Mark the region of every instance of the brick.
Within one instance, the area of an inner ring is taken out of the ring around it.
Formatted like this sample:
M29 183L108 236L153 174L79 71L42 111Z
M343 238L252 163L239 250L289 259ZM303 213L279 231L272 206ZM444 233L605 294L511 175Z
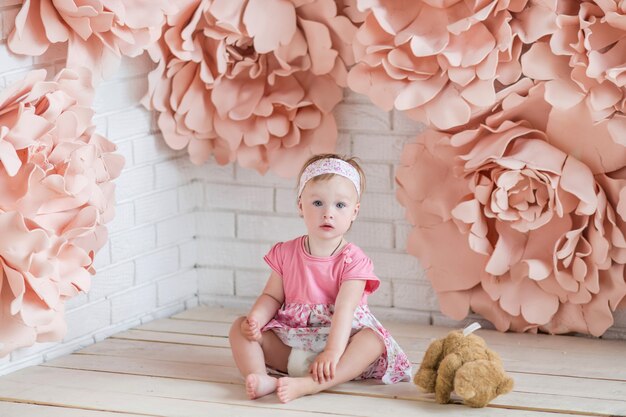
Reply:
M274 193L272 188L260 187L249 187L233 185L209 184L205 184L205 202L204 206L207 208L217 208L243 210L248 210L273 212L273 205Z
M113 323L118 323L122 321L141 316L152 312L157 306L157 287L154 283L140 287L131 289L121 294L118 294L111 298Z
M157 189L170 188L176 187L190 182L194 178L188 174L193 173L193 170L183 168L183 167L192 165L187 156L183 155L173 159L157 163L154 165L155 173L155 183Z
M135 164L143 164L170 159L177 153L175 151L168 147L160 133L157 133L133 138L132 141L134 161Z
M147 77L141 77L130 78L119 81L107 82L101 83L96 89L96 94L94 100L94 108L96 112L101 114L114 111L119 111L124 108L137 106L140 100L147 90Z
M88 296L86 292L82 292L77 295L69 299L65 302L65 307L66 311L81 307L89 302ZM94 277L92 275L92 283Z
M395 197L395 193L382 193L384 192L370 193L365 192L363 195L360 208L360 218L378 219L400 220L404 218L404 209L397 201Z
M111 263L110 248L110 242L107 240L106 244L97 252L94 258L93 266L98 272L102 268L106 267Z
M173 243L193 239L196 233L195 218L193 213L187 213L163 220L156 224L157 232L157 242L158 246L169 245Z
M198 279L196 269L192 269L187 271L179 273L171 277L162 280L157 283L158 289L158 306L164 306L177 301L182 301L198 293Z
M18 55L10 51L5 43L0 43L0 75L7 72L24 68L32 66L32 58L29 56Z
M372 294L368 298L368 305L375 306L391 307L393 298L392 287L391 283L387 281L381 281L378 289Z
M115 180L116 186L116 196L118 202L129 199L133 199L140 195L154 190L154 174L152 166L143 166L129 169L124 169L120 177Z
M404 221L397 221L395 225L395 248L406 251L407 240L409 235L413 230L413 226L408 223Z
M416 310L435 311L439 310L439 307L436 295L434 291L430 285L425 285L409 280L393 280L393 306L396 307Z
M275 208L277 213L289 214L298 216L297 203L297 192L295 188L286 189L276 188L275 199Z
M107 225L110 234L118 233L131 228L135 225L135 207L133 202L126 203L118 204L115 207L115 215L111 221Z
M101 270L92 278L92 287L89 293L89 298L92 302L101 298L103 298L111 294L122 291L134 285L135 269L133 262L127 262L108 267Z
M233 267L257 269L269 269L263 260L263 256L268 252L271 247L269 243L264 244L236 241L226 241L202 238L203 239L195 239L198 244L198 262L201 266L218 267Z
M109 127L108 135L110 140L116 140L126 138L143 134L150 133L152 126L152 117L151 112L140 106L138 106L131 108L116 112L107 116ZM144 149L139 149L137 150L141 151Z
M200 209L202 207L204 200L204 185L199 181L194 181L190 183L177 187L178 194L179 212L188 212Z
M367 192L384 191L392 191L392 180L391 175L392 169L390 165L386 164L364 163L361 166L364 170L366 181L366 188Z
M200 211L195 213L196 223L196 235L204 237L235 237L235 228L236 224L235 219L235 214L230 212L222 212Z
M424 283L428 282L424 276L424 272L416 258L404 253L392 253L373 250L366 252L372 260L374 265L376 275L380 277L391 278L397 278L413 280L420 280Z
M147 75L147 73L157 66L152 61L147 53L144 53L136 57L123 56L121 60L120 65L113 77L113 79L117 80L143 75Z
M140 197L134 200L135 210L135 220L137 224L152 223L178 213L178 192L175 188L169 190L157 192L147 196Z
M367 104L371 103L371 101L367 95L359 93L354 91L349 88L345 88L344 91L344 97L343 102L346 103L367 103Z
M353 156L352 151L351 139L351 135L347 133L339 133L338 136L335 151L336 154L348 156Z
M108 124L106 116L95 114L92 121L95 126L95 132L108 139ZM125 167L129 167L132 165L132 161L126 161Z
M134 257L152 249L156 247L156 229L154 225L149 225L142 227L136 228L113 236L110 238L112 262L117 262Z
M133 160L133 152L132 143L128 141L123 141L125 142L120 142L116 143L117 148L116 152L124 157L125 161L124 168L130 168L134 165Z
M197 268L198 278L198 289L200 294L227 295L235 295L234 278L234 271L229 269Z
M244 239L273 242L290 240L297 236L306 234L306 229L303 220L299 217L274 216L260 215L249 215L241 214L237 216L237 237Z
M91 334L100 329L111 324L111 301L104 299L97 302L92 302L89 304L74 310L65 313L65 318L68 330L63 340L64 342L78 338L87 335Z
M181 269L190 268L195 267L198 262L198 249L199 245L196 240L188 240L190 241L183 242L178 245L179 248L180 264Z
M349 232L345 235L347 239L361 247L366 248L384 248L389 249L393 248L394 241L393 236L393 224L390 223L376 222L361 220L357 218Z
M392 119L392 129L394 132L408 134L416 136L426 129L426 125L420 122L411 119L403 112L396 110L394 110L391 115Z
M387 132L390 128L390 117L388 113L381 110L372 104L342 103L337 106L334 111L338 128L346 130L373 131Z
M201 179L207 182L220 183L234 183L235 175L235 164L222 165L218 165L216 161L210 158L207 162L200 166L190 165L187 169L194 169L191 176L194 178Z
M261 294L270 275L270 271L255 271L237 270L235 273L235 294L239 297L257 297Z
M256 170L244 168L238 165L235 168L235 179L238 184L247 185L256 184L271 187L279 186L280 187L288 187L295 186L295 178L284 178L277 175L270 171L264 174L261 174Z
M170 247L165 249L153 252L140 256L134 261L135 265L135 280L136 284L142 284L151 281L153 281L160 277L167 275L172 274L180 269L179 252L179 247Z
M362 133L354 133L352 145L354 155L365 161L382 162L387 162L395 165L399 162L401 154L405 144L414 142L414 137L400 136L388 134L377 135Z

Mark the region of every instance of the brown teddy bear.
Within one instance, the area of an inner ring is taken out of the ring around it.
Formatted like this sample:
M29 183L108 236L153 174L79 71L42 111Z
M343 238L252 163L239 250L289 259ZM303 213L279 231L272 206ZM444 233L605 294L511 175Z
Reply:
M497 396L511 391L513 387L513 381L504 371L501 360L498 354L487 347L485 342L481 337L471 334L464 335L463 331L452 331L445 338L436 340L427 349L419 369L414 378L414 383L429 393L435 392L435 398L438 403L444 404L450 402L450 395L453 390L461 397L466 405L473 407L484 407Z

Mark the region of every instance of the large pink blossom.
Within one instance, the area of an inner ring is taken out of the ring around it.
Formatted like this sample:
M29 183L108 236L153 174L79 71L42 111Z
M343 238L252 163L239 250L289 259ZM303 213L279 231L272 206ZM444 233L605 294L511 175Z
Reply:
M357 64L350 71L348 82L351 89L369 96L372 101L384 110L405 110L409 117L434 125L437 129L450 129L464 125L479 113L489 109L506 95L500 91L517 81L521 76L520 57L526 44L532 43L556 30L556 0L511 0L471 1L450 0L440 1L356 0L360 10L369 12L357 33L355 43Z
M568 108L582 101L588 106L596 122L608 120L609 131L614 141L626 147L626 5L623 1L609 0L583 1L575 0L564 0L559 3L558 30L550 37L535 43L522 59L523 74L537 80L547 80L546 98L552 105L562 108Z
M407 208L407 217L415 226L409 237L407 250L420 259L439 298L441 311L456 319L463 319L470 309L490 320L499 330L532 331L539 329L553 333L578 332L600 336L613 322L612 314L626 294L625 267L626 261L626 150L611 140L607 122L595 123L589 108L581 103L567 109L553 108L545 99L545 84L535 84L527 80L521 84L527 87L509 95L494 112L475 128L451 134L429 130L405 148L397 175L399 201Z
M40 70L29 73L25 79L0 93L0 357L17 348L31 345L36 341L59 341L65 333L64 304L67 299L89 289L94 255L107 242L106 224L114 215L114 186L111 181L119 175L124 162L121 156L114 154L115 145L96 133L91 106L93 92L88 71L81 73L62 70L53 81L45 81L46 71Z
M52 43L68 43L67 67L87 67L93 72L95 77L109 77L118 66L122 55L133 57L139 55L150 45L157 41L161 35L161 28L165 21L165 14L172 13L176 10L168 0L93 0L87 1L67 0L63 1L49 0L25 0L16 18L15 27L8 38L8 46L15 53L38 56L44 53Z
M243 166L264 172L269 168L281 176L294 175L303 161L313 153L332 151L335 145L337 130L332 111L341 98L347 75L346 65L352 64L351 42L356 28L346 17L337 15L337 6L333 0L179 0L180 13L168 17L163 39L149 52L159 66L149 75L149 92L143 104L159 112L158 123L167 144L174 149L187 149L193 163L201 164L212 155L221 165L236 160Z

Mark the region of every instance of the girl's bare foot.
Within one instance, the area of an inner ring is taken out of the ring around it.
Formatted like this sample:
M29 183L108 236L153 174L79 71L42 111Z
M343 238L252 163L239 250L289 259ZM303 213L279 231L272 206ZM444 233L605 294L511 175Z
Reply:
M245 381L246 393L250 399L255 399L266 395L271 393L275 391L277 386L277 378L271 377L267 375L263 374L253 374L246 375Z
M278 380L276 391L279 399L282 403L286 403L299 397L317 392L318 384L310 377L301 377L297 378L283 377Z

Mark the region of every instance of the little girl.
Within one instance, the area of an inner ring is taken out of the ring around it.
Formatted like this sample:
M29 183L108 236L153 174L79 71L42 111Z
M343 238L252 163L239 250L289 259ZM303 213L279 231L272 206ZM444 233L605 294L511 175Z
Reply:
M246 392L251 400L276 391L279 399L284 403L304 395L316 393L349 380L371 378L381 379L383 383L393 383L410 379L411 367L408 358L388 332L372 314L367 305L367 296L377 289L380 282L374 274L372 262L359 247L346 241L344 236L357 216L364 187L364 173L354 159L345 159L333 154L316 155L306 162L299 176L298 199L298 210L306 225L307 235L285 242L275 244L264 258L272 271L263 291L246 317L240 317L232 325L229 336L235 362L245 379ZM266 367L290 376L278 378L267 374Z

